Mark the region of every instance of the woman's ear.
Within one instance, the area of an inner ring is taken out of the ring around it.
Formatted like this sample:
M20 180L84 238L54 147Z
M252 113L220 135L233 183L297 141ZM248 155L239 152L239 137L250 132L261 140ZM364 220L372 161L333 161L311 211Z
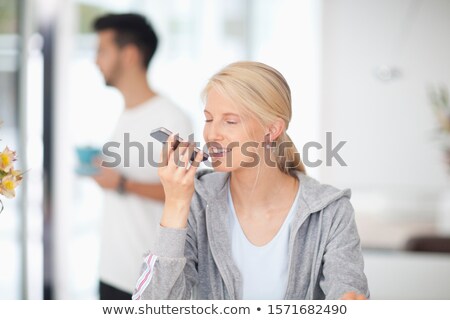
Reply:
M270 141L275 141L285 130L285 122L280 118L279 118L273 122L269 127L269 132L268 132L270 135Z

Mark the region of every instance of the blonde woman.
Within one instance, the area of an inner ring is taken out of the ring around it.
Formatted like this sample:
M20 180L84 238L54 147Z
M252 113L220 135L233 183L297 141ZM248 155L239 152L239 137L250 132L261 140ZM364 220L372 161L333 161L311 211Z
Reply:
M158 170L165 192L165 205L157 236L157 246L144 259L143 270L132 299L363 299L369 296L367 280L364 274L360 242L350 201L350 190L339 190L331 186L322 184L307 175L296 149L286 132L292 115L290 90L283 76L276 70L262 63L250 62L237 62L226 67L211 78L204 91L206 104L204 112L205 117L204 138L208 145L214 171L197 171L202 154L198 154L195 161L189 164L192 148L180 144L174 151L171 147L164 156L165 165ZM175 147L173 134L167 142Z

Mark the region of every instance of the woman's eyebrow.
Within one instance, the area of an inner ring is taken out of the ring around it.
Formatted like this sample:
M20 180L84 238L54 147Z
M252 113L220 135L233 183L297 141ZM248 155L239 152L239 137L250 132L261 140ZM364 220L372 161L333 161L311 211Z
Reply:
M227 116L229 115L230 116L235 116L239 117L239 115L234 113L225 113L222 115Z
M223 116L235 116L239 117L239 115L234 113L231 113L227 112L229 113L224 113ZM208 110L204 109L204 113L207 113L211 115L211 114Z

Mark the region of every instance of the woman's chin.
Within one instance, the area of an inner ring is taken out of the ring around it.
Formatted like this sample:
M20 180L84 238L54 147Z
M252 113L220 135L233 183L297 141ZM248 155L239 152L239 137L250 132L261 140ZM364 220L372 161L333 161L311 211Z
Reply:
M218 167L213 166L213 170L216 172L231 172L235 170L236 169L228 167L222 166L216 166Z
M215 172L231 172L235 170L234 166L227 165L224 161L216 159L213 159L212 163L211 161L212 168L213 168Z

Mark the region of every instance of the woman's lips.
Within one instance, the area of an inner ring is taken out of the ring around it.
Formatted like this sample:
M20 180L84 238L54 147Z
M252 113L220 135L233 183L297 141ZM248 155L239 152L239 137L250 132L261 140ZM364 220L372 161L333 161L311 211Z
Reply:
M209 150L209 155L212 157L218 158L220 157L224 157L227 153L231 151L231 149L221 148L212 148L210 149Z

